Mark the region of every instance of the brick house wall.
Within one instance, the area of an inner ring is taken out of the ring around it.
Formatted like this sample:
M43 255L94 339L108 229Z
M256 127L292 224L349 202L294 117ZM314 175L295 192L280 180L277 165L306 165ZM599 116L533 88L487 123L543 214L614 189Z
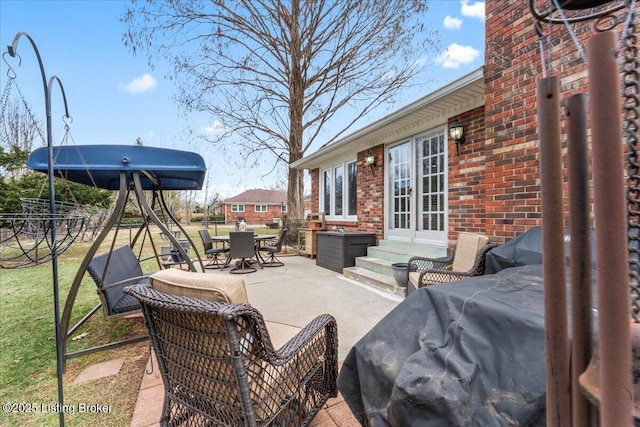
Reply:
M459 231L484 232L485 175L486 167L484 163L484 106L463 113L449 119L449 125L457 118L465 126L465 144L460 147L460 154L456 153L455 145L451 139L447 140L449 176L449 241L456 241ZM384 156L385 146L381 144L357 154L358 173L357 178L357 207L358 223L326 220L327 230L337 230L342 228L346 231L375 232L379 241L384 238L384 183L385 165ZM319 169L314 169L310 171L311 183L311 204L313 213L319 210ZM367 151L371 152L377 161L373 171L365 165L364 157Z
M282 216L281 205L267 205L267 212L255 212L255 205L246 203L244 204L245 212L232 212L230 204L225 205L225 216L227 224L235 224L236 220L236 217L244 217L247 224L256 224L264 226L267 223L271 223L274 218L281 218ZM241 202L236 204L242 204Z
M384 178L385 174L384 145L378 145L366 151L359 152L357 156L358 167L357 186L357 202L358 224L357 231L368 232L376 232L378 240L384 239ZM366 166L364 158L367 151L375 156L376 166L372 169Z
M464 125L465 137L465 143L459 147L459 154L457 153L454 141L449 137L447 142L448 158L448 213L449 217L448 222L449 228L448 237L450 241L456 241L459 231L480 232L485 232L485 181L486 169L484 144L485 136L484 129L485 107L480 107L455 116L457 117L448 119L448 129L456 118Z
M319 169L317 168L309 171L311 180L311 212L319 212Z
M539 142L536 101L536 83L542 76L542 65L539 40L534 28L534 19L529 11L527 2L508 2L500 0L486 0L485 93L485 155L486 177L484 189L486 201L486 219L485 232L497 241L504 241L536 225L541 225L541 204ZM564 100L573 94L589 92L586 66L569 32L564 26L543 24L543 29L548 33L547 49L551 51L551 73L559 78L561 95ZM563 150L565 222L567 226L568 208L566 125L563 119L562 124ZM594 35L593 21L571 25L585 50L587 40ZM593 203L589 214L593 217ZM615 28L619 34L621 25Z
M370 149L357 153L357 208L358 222L326 220L327 230L335 231L341 229L351 232L375 232L379 241L384 235L384 145L379 145ZM311 209L314 213L319 211L319 179L320 173L319 169L310 170L311 183ZM368 150L375 156L376 166L372 169L365 165L364 157Z
M486 0L485 5L485 105L448 118L449 126L456 118L464 125L466 141L457 155L453 140L448 139L448 187L449 241L456 241L459 231L484 232L497 242L503 242L541 223L542 215L536 89L537 81L543 77L539 38L534 27L534 20L525 1ZM375 176L364 164L365 150L358 153L358 223L327 222L330 229L343 228L348 231L375 231L381 239L384 233L384 145L379 145L369 150L376 156ZM543 24L543 28L548 33L547 48L551 55L551 73L558 76L563 100L574 94L588 92L587 68L569 32L564 26ZM568 200L566 126L563 119L561 126L563 149L565 222L568 226ZM594 35L593 20L571 25L585 50L587 40ZM312 210L317 211L319 170L311 170L312 186ZM640 12L635 18L640 26ZM593 219L593 203L589 212Z

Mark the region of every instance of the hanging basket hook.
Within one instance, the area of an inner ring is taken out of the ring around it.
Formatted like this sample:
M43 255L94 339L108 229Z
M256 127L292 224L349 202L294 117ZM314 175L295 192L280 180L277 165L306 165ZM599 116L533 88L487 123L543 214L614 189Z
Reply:
M7 77L10 79L14 79L18 76L17 75L5 57L5 55L9 54L9 52L4 52L2 56L3 61L4 61L8 68L7 73ZM17 56L18 58L18 66L22 65L21 64L21 57L17 53L13 53L15 54L9 56Z
M64 127L67 132L70 130L70 126L73 122L73 117L69 115L63 115L62 118L63 121L65 126Z

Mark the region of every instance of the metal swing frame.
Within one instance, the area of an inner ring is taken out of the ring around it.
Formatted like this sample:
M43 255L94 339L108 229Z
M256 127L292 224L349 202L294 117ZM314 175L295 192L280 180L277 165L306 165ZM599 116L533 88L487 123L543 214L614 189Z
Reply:
M116 204L102 231L96 238L84 258L73 281L65 304L60 326L61 334L61 344L64 354L65 361L69 359L142 341L148 339L147 335L139 336L72 352L67 352L67 344L72 335L103 306L102 301L98 304L76 323L70 327L72 313L76 298L89 264L112 229L116 230L108 252L113 251L127 203L133 193L144 213L143 218L143 223L136 233L130 244L131 249L135 246L141 236L148 236L159 269L163 268L160 258L160 254L153 239L149 228L151 224L156 225L179 253L190 271L197 271L196 266L178 240L169 229L166 223L170 221L176 224L194 249L198 264L203 268L202 260L193 241L172 214L165 201L160 183L150 172L142 171L131 171L128 178L128 172L120 171L120 186ZM143 192L140 174L143 174L155 184L152 190L152 200L150 204ZM166 217L164 222L154 211L156 204L160 209L162 215ZM130 313L125 313L115 316L108 315L105 310L105 318L122 317ZM106 270L110 261L107 261Z

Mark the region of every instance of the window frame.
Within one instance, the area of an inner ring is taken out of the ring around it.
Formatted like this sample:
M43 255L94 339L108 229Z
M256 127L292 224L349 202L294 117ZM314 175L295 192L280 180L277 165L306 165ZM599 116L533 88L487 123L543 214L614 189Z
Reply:
M267 213L268 211L268 205L266 204L255 204L254 207L254 212L257 213ZM260 209L257 208L262 208ZM263 208L265 209L262 209Z
M357 180L358 168L357 159L351 158L342 162L332 164L331 166L320 169L319 174L319 206L324 212L326 216L326 220L339 221L358 221L357 208ZM355 203L355 214L350 215L349 213L351 206L349 198L350 192L350 184L349 166L355 163L355 192L356 196ZM340 190L342 203L340 207L342 211L342 214L336 214L336 196L339 192L336 188L336 175L337 171L341 171L342 186ZM325 192L327 188L326 183L327 177L329 180L329 201L328 199L329 212L326 212L326 208L325 203L326 199Z
M231 211L232 213L245 212L245 205L243 204L231 204Z

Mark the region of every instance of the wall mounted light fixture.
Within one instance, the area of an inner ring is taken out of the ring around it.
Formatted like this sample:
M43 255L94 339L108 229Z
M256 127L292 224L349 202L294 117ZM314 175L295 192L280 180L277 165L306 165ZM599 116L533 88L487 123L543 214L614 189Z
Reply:
M459 146L465 143L464 129L463 125L459 122L457 117L450 126L449 133L451 137L454 141L456 145L456 152L459 156Z
M374 172L374 168L376 165L376 163L375 156L369 151L368 150L364 157L365 163L365 165L370 167L372 172L373 174Z

